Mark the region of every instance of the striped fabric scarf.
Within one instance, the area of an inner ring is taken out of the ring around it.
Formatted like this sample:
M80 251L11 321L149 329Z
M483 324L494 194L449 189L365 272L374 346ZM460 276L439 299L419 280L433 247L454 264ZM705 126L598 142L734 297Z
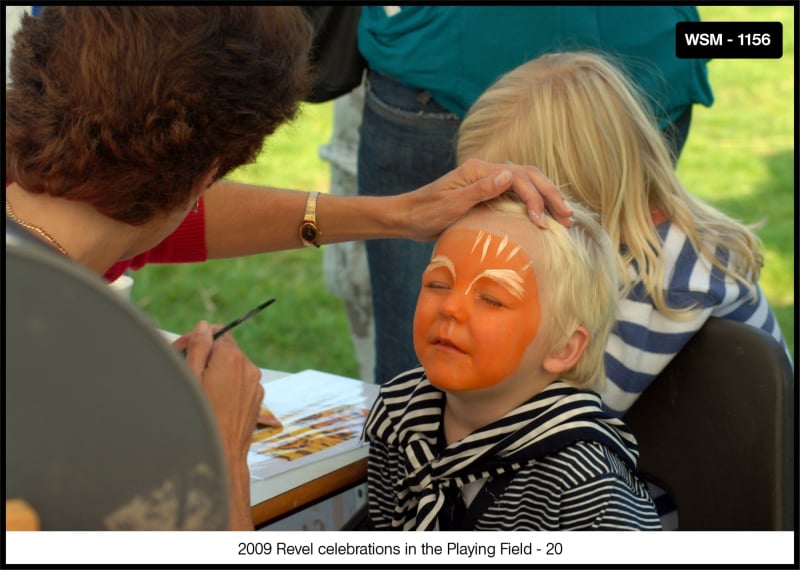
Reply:
M445 504L448 490L461 490L466 484L517 470L524 464L578 441L597 441L609 447L634 469L638 458L638 448L634 437L621 420L609 417L601 411L599 396L593 392L581 391L559 381L550 385L529 401L495 422L448 446L441 455L437 452L438 430L442 415L443 394L423 376L417 383L411 395L406 391L403 406L393 406L390 392L384 396L390 422L382 422L373 438L390 437L405 454L405 477L398 481L395 488L397 502L392 526L404 530L437 530L439 513Z

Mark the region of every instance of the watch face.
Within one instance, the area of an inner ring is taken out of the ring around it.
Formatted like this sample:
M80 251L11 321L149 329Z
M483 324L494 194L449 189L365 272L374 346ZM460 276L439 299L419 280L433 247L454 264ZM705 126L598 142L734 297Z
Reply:
M309 223L304 223L301 228L300 232L303 239L308 242L314 242L317 237L317 228L313 224Z

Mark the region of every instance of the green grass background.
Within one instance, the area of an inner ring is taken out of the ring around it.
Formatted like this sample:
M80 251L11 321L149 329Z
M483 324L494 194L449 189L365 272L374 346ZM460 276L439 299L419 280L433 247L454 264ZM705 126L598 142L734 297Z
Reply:
M788 343L794 353L794 243L794 114L795 88L794 65L794 6L700 6L701 18L708 21L779 21L783 23L783 57L779 60L712 60L708 66L716 102L709 108L695 106L690 135L677 168L679 176L691 191L732 216L749 224L765 220L758 233L764 244L765 264L760 283L776 314ZM161 329L182 333L191 329L199 319L226 323L271 296L279 301L233 332L239 344L258 366L293 372L310 367L357 378L358 368L342 303L326 290L322 274L322 250L311 248L194 264L160 266L154 264L134 273L133 299ZM305 105L298 120L281 128L266 144L257 161L238 170L229 178L264 185L327 192L329 176L327 163L318 158L317 148L329 140L331 132L332 104Z

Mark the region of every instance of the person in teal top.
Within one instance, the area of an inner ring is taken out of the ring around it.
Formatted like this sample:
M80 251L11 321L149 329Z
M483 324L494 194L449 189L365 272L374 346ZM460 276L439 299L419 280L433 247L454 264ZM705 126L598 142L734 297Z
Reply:
M714 101L705 59L678 59L675 55L675 23L682 21L701 21L695 6L405 6L399 7L363 6L358 34L359 49L372 70L388 75L407 86L427 90L438 103L459 117L463 117L472 104L490 83L509 70L546 52L594 48L617 57L649 97L664 129L694 103L710 106Z

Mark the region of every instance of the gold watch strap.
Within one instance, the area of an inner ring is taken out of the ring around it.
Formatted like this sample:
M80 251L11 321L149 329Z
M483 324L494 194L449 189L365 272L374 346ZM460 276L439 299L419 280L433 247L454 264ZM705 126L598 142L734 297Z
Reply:
M300 236L301 240L305 246L311 246L320 247L319 238L321 234L317 225L316 217L317 201L319 196L319 192L313 192L308 195L305 210L304 217L300 225Z
M317 201L319 196L319 192L311 192L308 197L306 204L304 217L304 221L308 221L314 223L316 226L316 213Z

